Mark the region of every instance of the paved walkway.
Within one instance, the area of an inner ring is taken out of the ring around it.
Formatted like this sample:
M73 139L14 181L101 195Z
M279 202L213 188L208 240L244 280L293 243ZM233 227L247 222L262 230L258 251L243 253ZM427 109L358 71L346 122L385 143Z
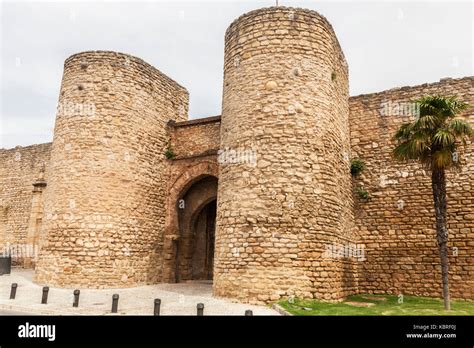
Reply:
M212 285L208 283L196 283L162 284L123 289L81 289L79 308L72 307L73 299L73 289L62 289L50 287L48 300L48 304L41 304L42 287L32 282L33 270L13 269L11 275L0 275L0 311L7 311L52 315L111 315L112 295L116 293L120 296L119 301L118 314L127 315L153 315L153 304L155 298L161 298L161 315L196 315L196 303L205 303L204 315L243 315L247 309L252 310L254 315L278 315L278 313L269 307L235 303L225 300L212 297ZM16 299L12 300L9 299L12 282L18 284Z

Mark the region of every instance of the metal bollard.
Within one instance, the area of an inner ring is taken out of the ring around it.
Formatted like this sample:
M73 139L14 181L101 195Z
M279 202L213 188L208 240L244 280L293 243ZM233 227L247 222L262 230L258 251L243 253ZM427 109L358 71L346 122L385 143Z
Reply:
M47 304L48 298L49 287L45 286L46 287L43 287L42 293L42 297L41 304Z
M17 287L17 283L12 283L11 287L10 298L11 299L15 299L16 295Z
M74 290L73 294L74 296L73 307L77 307L79 306L79 302L80 290Z
M118 294L114 294L112 298L113 299L112 302L112 307L111 312L113 313L117 313L118 309L118 304L119 296Z
M197 316L203 316L204 314L204 304L202 303L198 303L197 306Z
M160 315L160 311L161 299L155 299L154 302L154 316L158 316Z
M252 310L246 310L245 312L245 316L253 316L253 314Z

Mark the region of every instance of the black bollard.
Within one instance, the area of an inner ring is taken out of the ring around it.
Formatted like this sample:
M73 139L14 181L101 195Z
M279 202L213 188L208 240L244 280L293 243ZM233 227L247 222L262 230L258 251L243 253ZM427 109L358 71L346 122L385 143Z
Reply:
M202 303L198 303L197 306L197 316L203 316L204 314L204 304Z
M154 302L154 316L159 316L160 314L160 310L161 300L159 299L155 299Z
M48 298L49 287L45 286L46 287L43 287L42 293L42 297L41 304L47 304Z
M11 299L15 299L16 295L17 287L17 283L12 283L11 287L10 298Z
M79 306L79 302L80 290L74 290L73 295L74 293L74 298L73 307L77 307Z
M246 310L245 312L245 316L253 316L253 314L252 310Z
M111 312L113 313L117 313L118 309L118 304L119 296L118 294L114 294L112 298L113 299L112 304L112 308Z

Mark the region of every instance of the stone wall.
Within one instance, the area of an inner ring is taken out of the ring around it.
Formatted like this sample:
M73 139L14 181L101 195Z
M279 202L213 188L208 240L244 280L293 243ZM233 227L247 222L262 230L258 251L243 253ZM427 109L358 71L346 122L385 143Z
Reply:
M169 124L170 144L171 148L175 156L174 160L181 160L190 158L201 157L209 155L216 155L219 148L220 134L220 116L216 116L212 117L208 117Z
M354 243L353 226L351 180L349 172L348 75L346 62L331 26L324 17L313 11L281 7L272 7L249 12L232 23L226 32L225 51L223 104L221 126L221 149L229 152L228 160L220 164L214 279L214 293L218 296L253 302L266 302L289 296L337 300L357 289L354 261L323 256L328 245ZM252 150L258 159L254 163L248 160Z
M164 241L162 269L164 281L173 282L179 277L177 273L178 252L179 244L184 242L180 240L184 232L179 230L179 216L189 210L194 210L193 204L186 204L180 208L179 202L194 184L207 177L218 178L218 171L217 154L219 149L220 133L220 117L211 117L168 124L169 144L175 156L168 161L168 185L167 216ZM198 194L203 194L201 189ZM185 250L182 246L181 251Z
M445 79L440 82L411 87L403 87L379 93L350 97L350 113L352 156L362 158L368 167L353 184L365 188L372 197L365 203L356 198L356 224L360 233L360 243L365 245L366 261L360 263L360 273L359 292L405 294L440 297L442 293L440 264L436 238L435 225L430 176L421 166L415 163L395 163L391 157L391 152L395 145L392 138L397 128L403 123L411 120L405 103L424 95L439 94L450 96L455 95L472 106L463 116L474 126L474 76L460 79ZM474 145L471 141L461 154L462 170L448 174L448 218L450 261L450 289L453 297L474 299ZM385 104L383 115L380 110Z
M118 53L97 51L77 54L67 59L65 63L52 149L47 195L45 201L45 218L39 262L36 269L36 280L40 283L62 286L101 287L130 286L161 281L162 276L163 233L166 215L167 162L164 154L168 144L166 126L169 120L182 121L187 119L188 91L153 67L138 58Z
M47 176L49 159L51 148L51 143L22 147L18 147L11 149L0 149L0 253L9 245L13 247L18 246L21 254L12 255L19 257L14 257L14 264L23 265L25 254L35 250L33 245L28 245L28 233L30 225L40 224L42 220L36 221L42 216L34 216L32 221L32 211L34 192L34 184L41 175L41 171L45 170L45 176ZM40 197L38 204L42 204ZM16 253L14 248L13 254Z
M0 151L0 248L7 243L36 245L41 234L41 251L35 280L51 286L120 287L188 279L204 271L192 268L194 243L188 226L201 209L216 198L215 185L218 178L214 281L214 295L249 302L268 302L291 296L335 301L354 293L384 293L441 296L439 259L435 236L430 177L417 163L395 163L390 154L395 145L391 138L398 127L412 118L403 115L410 99L429 94L456 95L474 107L474 78L445 79L440 82L348 98L348 66L329 22L314 11L273 6L250 12L233 21L226 33L222 116L187 121L188 91L139 58L112 52L84 52L66 59L53 143ZM471 141L461 154L462 170L448 174L448 208L451 294L458 298L474 298L474 145ZM351 158L362 158L368 166L360 176L351 180L349 169ZM367 201L361 200L353 189L361 186L371 194ZM350 258L332 254L342 249L357 253ZM15 263L33 267L34 260L18 258ZM473 107L462 116L474 124ZM188 200L187 211L179 211L179 200ZM171 160L165 157L167 149L173 152ZM202 264L203 254L196 255Z

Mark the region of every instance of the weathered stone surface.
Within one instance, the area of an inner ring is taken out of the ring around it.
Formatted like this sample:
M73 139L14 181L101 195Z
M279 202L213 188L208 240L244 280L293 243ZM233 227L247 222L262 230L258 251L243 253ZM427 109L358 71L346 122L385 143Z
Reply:
M164 153L169 142L165 124L170 120L183 121L187 118L188 94L186 90L153 67L135 57L117 53L97 51L81 53L66 59L59 101L60 105L94 105L94 112L87 114L79 107L63 110L57 115L48 177L40 255L36 270L36 281L53 285L72 285L88 287L107 286L128 286L160 281L163 246L163 234L156 231L164 231L166 213L167 165ZM80 272L68 274L63 270L76 262L80 265ZM71 250L66 247L76 244L81 248ZM84 88L77 88L80 83Z
M355 213L360 242L366 245L366 261L359 264L359 292L405 294L440 297L442 293L439 254L437 245L430 175L418 164L394 163L391 152L395 145L391 137L399 126L414 117L397 113L382 116L381 111L388 102L401 105L424 95L439 94L458 97L472 106L461 116L474 126L474 78L452 79L434 83L349 98L352 155L365 160L367 168L354 183L358 185L363 184L373 197L368 202L356 204ZM465 243L472 243L474 236L474 222L472 215L474 208L474 145L471 141L460 154L462 170L448 173L448 204L450 281L451 296L458 298L474 298L474 273L465 268L474 263L474 248Z
M13 263L15 265L33 261L34 251L33 247L41 227L43 210L43 191L46 186L46 180L49 170L51 143L22 147L5 150L0 148L0 253L9 246L20 248L20 253L14 252ZM37 180L43 175L43 185Z
M223 115L187 121L188 97L186 90L138 58L112 52L83 52L66 60L60 98L61 108L58 112L53 143L0 150L0 247L10 244L40 244L41 250L36 268L36 281L49 285L105 288L192 279L204 257L192 250L204 240L189 226L202 223L201 208L215 198L217 179L217 208L214 268L214 295L255 303L268 302L291 296L335 301L354 293L441 295L439 257L436 244L429 172L417 165L395 163L391 157L394 130L411 117L384 114L380 111L386 103L402 104L420 96L430 94L455 95L474 106L474 78L445 79L437 83L402 88L348 98L347 64L329 22L313 11L280 7L249 12L236 20L226 32ZM450 286L452 297L474 299L474 145L470 142L460 154L462 170L448 174L448 215L450 238ZM364 257L336 257L346 249L335 250L336 258L324 256L328 246L363 245ZM368 166L355 180L349 174L350 158L362 158ZM371 198L363 201L352 193L355 185L368 189ZM35 266L33 260L20 257L14 261L27 267ZM461 116L473 124L473 107Z
M349 138L347 65L332 28L325 18L313 11L287 8L270 8L250 12L237 19L226 32L224 75L224 89L221 132L221 148L256 148L257 164L254 168L246 163L221 166L219 176L214 293L218 296L230 297L245 301L272 301L282 297L295 296L336 300L356 290L355 274L351 271L343 276L343 268L355 269L350 260L329 260L318 268L321 273L315 276L312 261L320 260L326 244L337 240L354 241L351 184L351 179L348 171L350 147ZM237 252L258 230L259 234L256 245L250 253ZM270 114L263 117L254 111L257 104ZM307 187L321 187L323 193L317 194ZM275 234L287 242L270 242ZM301 247L291 247L292 242L299 242ZM338 79L331 80L332 73L338 74ZM232 216L225 215L230 211Z

